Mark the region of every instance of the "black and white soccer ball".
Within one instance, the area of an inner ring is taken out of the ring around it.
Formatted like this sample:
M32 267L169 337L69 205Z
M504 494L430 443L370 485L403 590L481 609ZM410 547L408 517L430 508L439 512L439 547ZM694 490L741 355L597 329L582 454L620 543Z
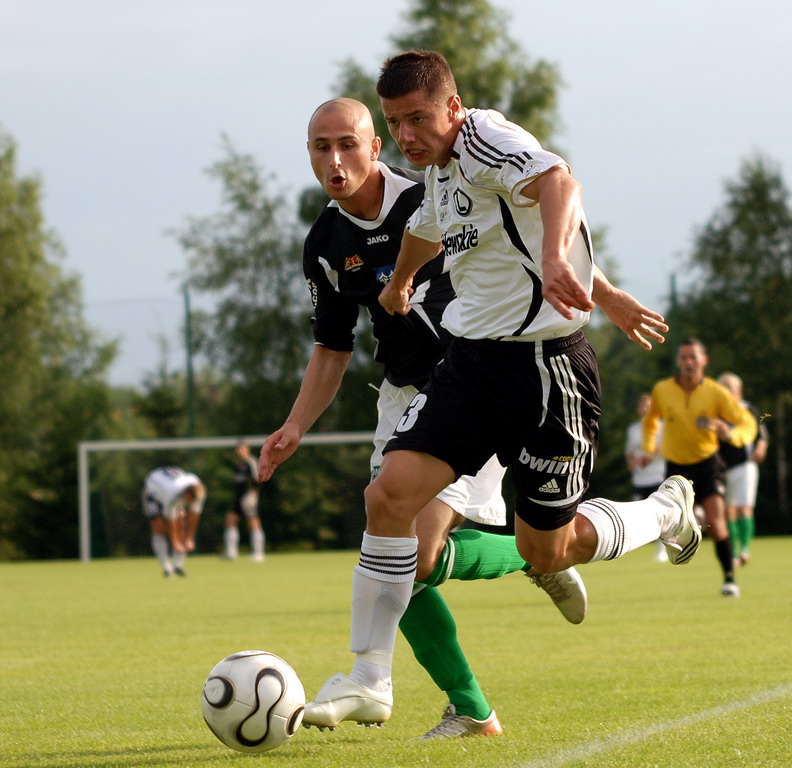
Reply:
M298 729L302 721L305 702L304 688L295 671L285 660L269 652L258 650L247 650L230 655L218 663L210 672L205 682L201 700L203 716L209 728L224 745L241 752L253 753L271 750L288 741Z

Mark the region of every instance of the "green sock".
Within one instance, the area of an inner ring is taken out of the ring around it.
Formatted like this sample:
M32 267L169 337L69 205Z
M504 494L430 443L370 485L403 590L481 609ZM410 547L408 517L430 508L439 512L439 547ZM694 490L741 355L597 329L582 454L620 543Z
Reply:
M741 529L740 520L728 520L728 527L729 535L733 543L734 552L739 552L741 543Z
M432 573L421 582L430 586L438 586L450 578L462 580L494 579L519 570L527 571L531 568L519 555L516 548L515 537L481 532L473 529L465 529L451 533Z
M739 519L741 545L739 552L749 553L751 543L755 534L755 521L753 517L744 517Z
M447 693L450 703L454 705L457 714L483 720L490 715L491 709L472 672L457 639L456 624L445 601L436 588L426 587L413 595L400 622L399 627L412 649L416 659L426 670L437 686Z

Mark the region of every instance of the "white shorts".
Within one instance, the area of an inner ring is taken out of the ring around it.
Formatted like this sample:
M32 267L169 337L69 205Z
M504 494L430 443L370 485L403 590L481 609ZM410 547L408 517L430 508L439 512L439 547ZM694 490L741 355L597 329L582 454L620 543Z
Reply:
M726 470L726 487L725 502L727 506L755 507L759 476L758 465L752 461L747 461Z
M463 475L455 482L437 494L437 498L450 506L454 511L472 521L490 525L497 525L501 526L506 524L506 506L501 494L501 482L506 470L493 455L475 476ZM383 455L382 450L391 437L399 420L417 392L416 387L408 386L399 388L384 380L379 390L378 404L378 420L374 440L374 451L371 457L371 478L375 477L379 471Z

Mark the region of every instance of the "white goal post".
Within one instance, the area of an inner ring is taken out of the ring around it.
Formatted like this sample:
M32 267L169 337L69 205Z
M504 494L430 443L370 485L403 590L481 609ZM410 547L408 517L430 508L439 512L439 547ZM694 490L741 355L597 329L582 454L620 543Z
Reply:
M163 450L201 448L232 448L242 441L256 449L255 456L268 435L254 436L176 438L161 438L138 440L110 440L82 441L78 443L78 494L79 516L79 544L80 560L86 562L91 560L90 531L91 527L90 490L90 454L97 451ZM374 436L374 432L337 432L307 434L302 438L301 445L372 443Z

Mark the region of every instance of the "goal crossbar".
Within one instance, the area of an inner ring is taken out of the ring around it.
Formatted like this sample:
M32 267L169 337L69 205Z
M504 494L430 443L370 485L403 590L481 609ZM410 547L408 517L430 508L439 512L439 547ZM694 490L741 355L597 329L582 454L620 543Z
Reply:
M176 438L160 438L129 440L106 440L82 441L78 443L78 494L79 516L79 544L80 560L86 562L91 560L90 530L91 520L90 497L90 454L99 451L114 451L154 449L229 448L236 446L240 442L244 442L250 446L261 446L268 435L253 436ZM301 441L301 445L315 445L339 443L353 444L371 442L374 437L374 432L336 432L306 434Z

